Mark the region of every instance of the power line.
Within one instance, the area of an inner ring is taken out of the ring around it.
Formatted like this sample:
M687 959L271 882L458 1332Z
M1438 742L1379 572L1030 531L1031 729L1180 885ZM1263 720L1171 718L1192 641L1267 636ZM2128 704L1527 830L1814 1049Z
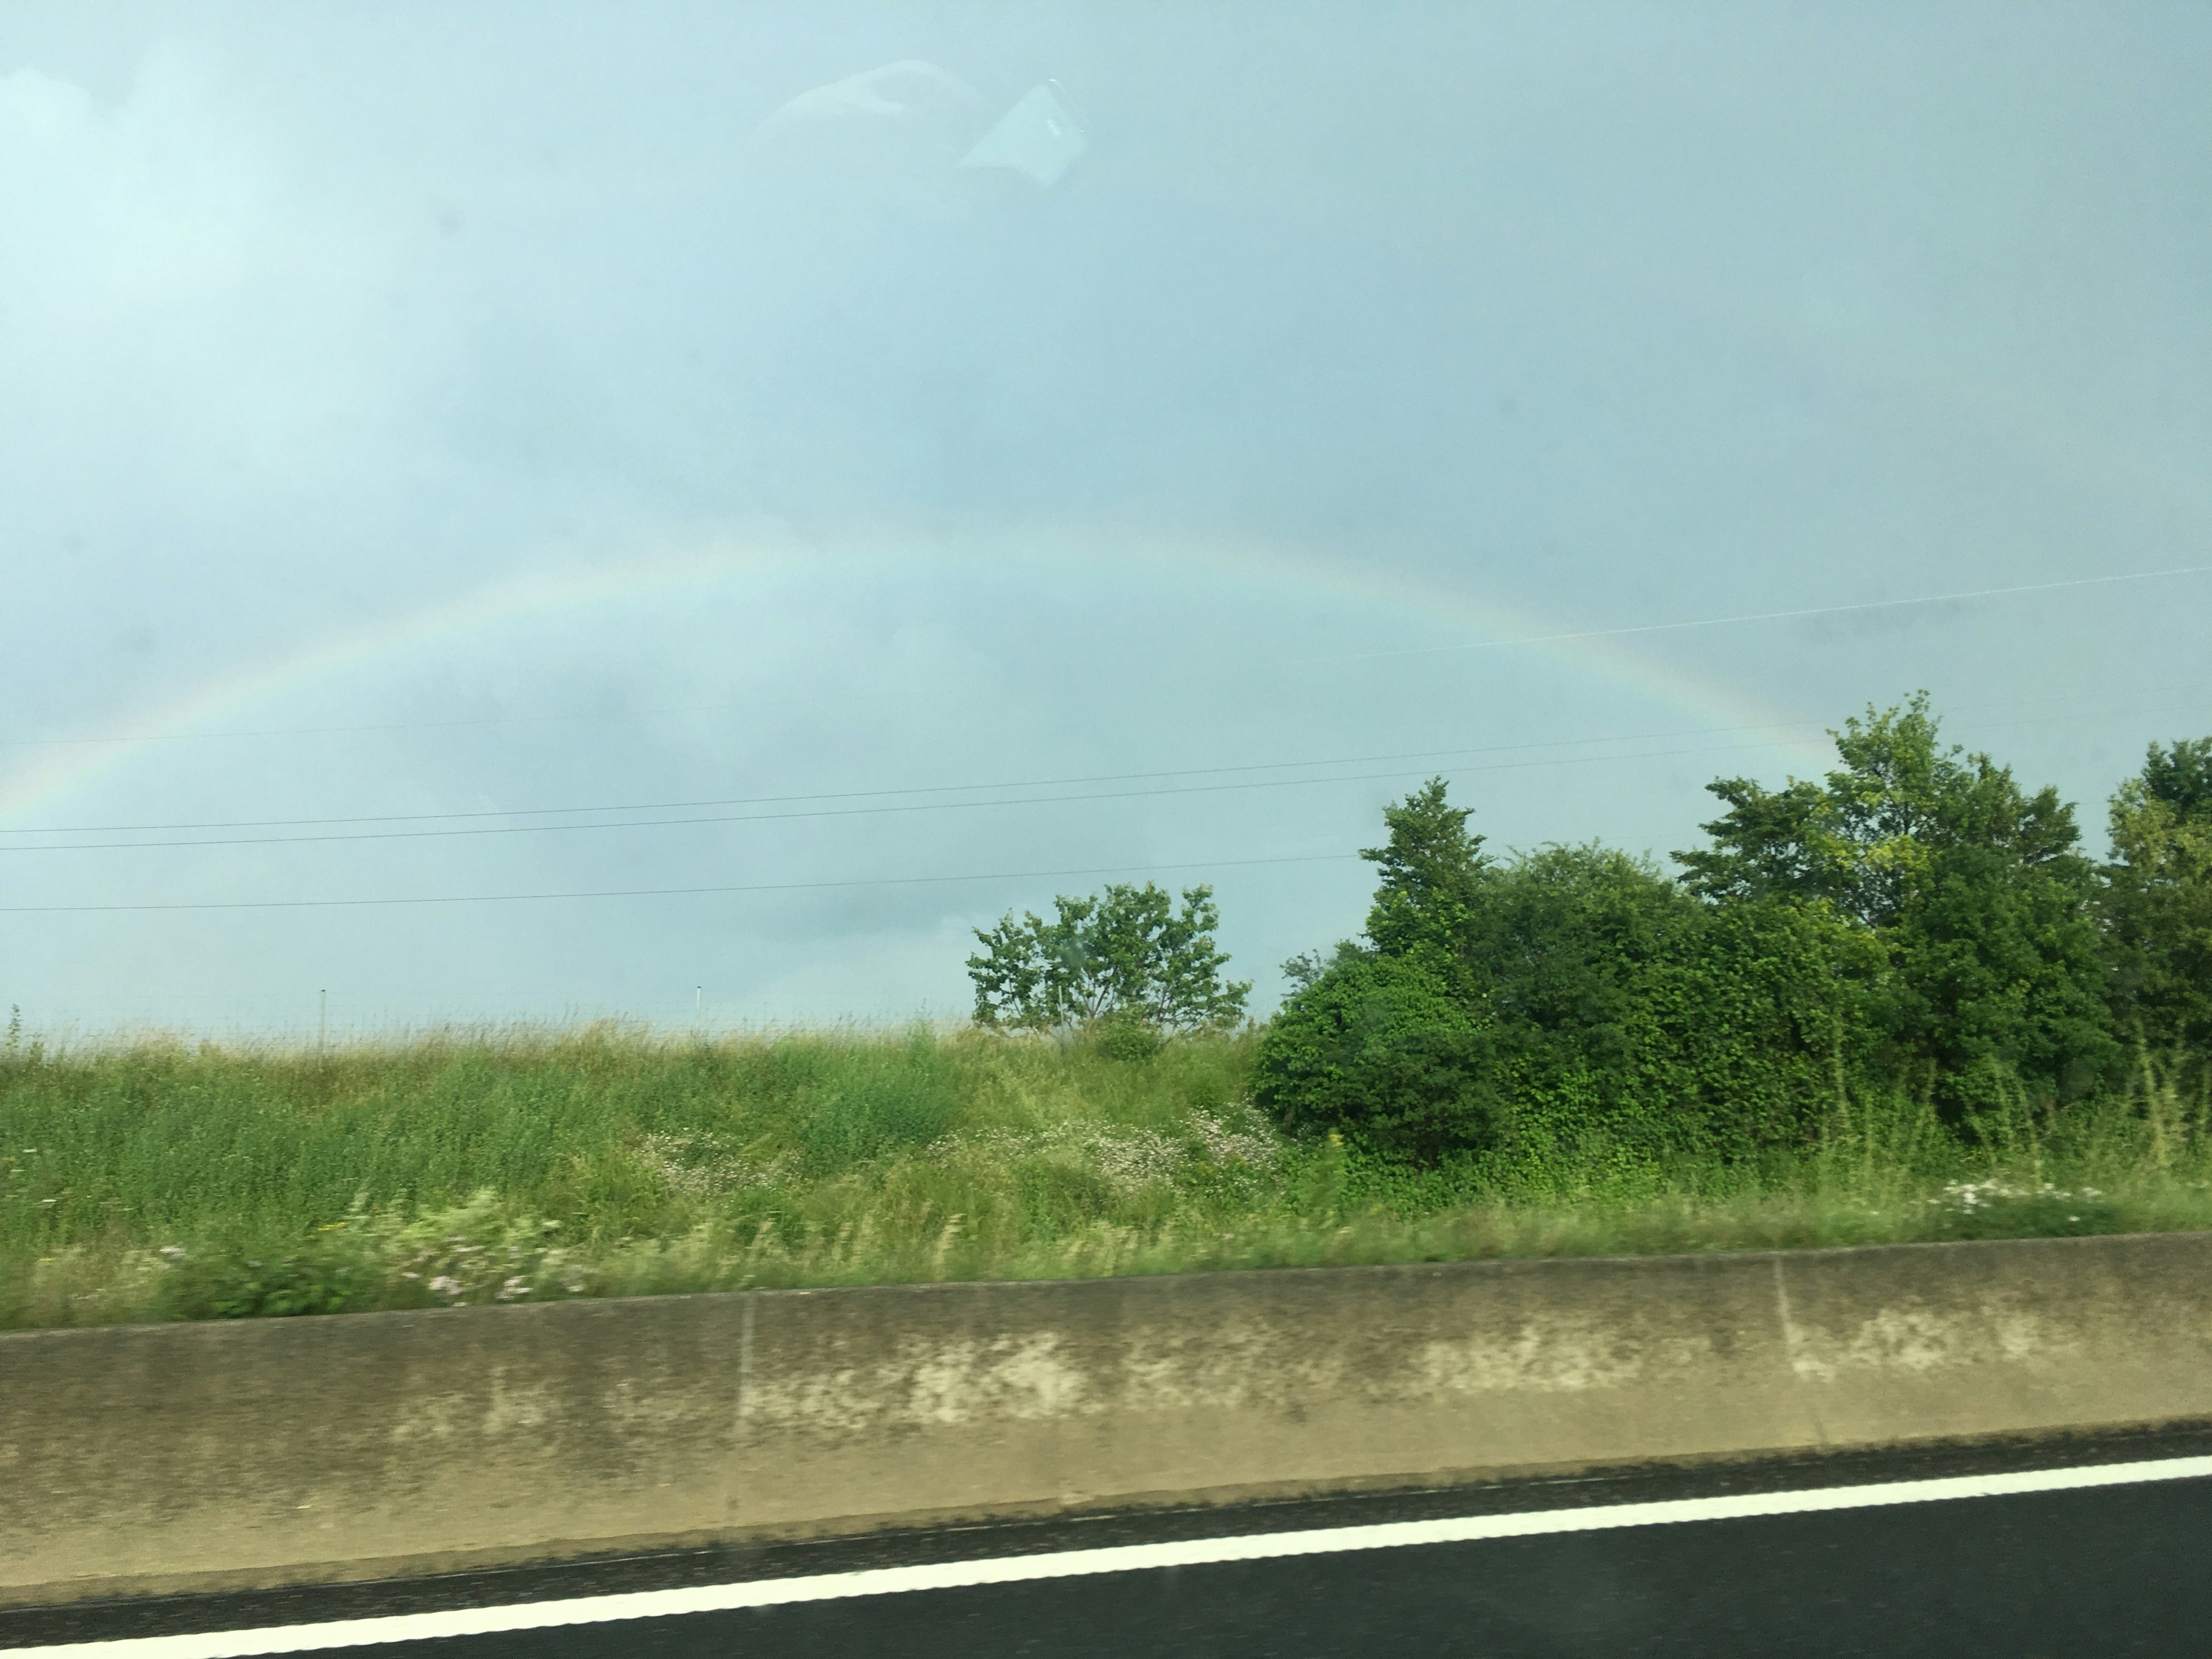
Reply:
M904 813L977 810L1020 805L1069 804L1395 780L1419 775L1401 770L1310 778L1273 779L1134 790L1114 790L976 800L921 802L762 813L715 814L589 823L534 823L277 836L75 842L0 847L0 855L105 850L274 846L465 838L532 834L571 833L750 823L767 823ZM1455 773L1486 772L1697 754L1722 754L1768 747L1761 744L1636 751L1624 755L1565 757L1446 769Z
M1161 872L1170 871L1348 861L1361 855L1355 854L1323 854L1146 866L1123 866L940 876L503 894L395 896L377 898L179 902L150 903L0 906L0 915L45 915L362 908L596 899L600 898L727 895ZM1691 750L1646 751L1640 755L1567 757L1459 770L1503 770L1546 764L1568 764L1618 759L1653 758L1668 755L1730 752L1707 746ZM1355 781L1406 774L1378 774L1362 778L1278 780L1254 784L1214 786L1219 788L1264 787L1284 784ZM1137 791L1113 796L1064 796L1036 798L1040 801L1077 800L1194 792L1188 791ZM939 803L944 805L995 805L1017 802ZM2031 720L1984 724L2013 726L2045 723ZM186 842L154 845L226 845L236 842ZM618 824L580 828L651 827Z
M1352 860L1358 854L1322 854L1139 866L1127 865L1066 869L824 881L568 891L328 899L226 901L0 907L0 914L33 915L362 908L748 894L1137 874Z
M1465 756L1516 753L1758 732L1774 732L1823 731L1821 721L1765 722L1510 744L1296 760L972 783L532 808L498 808L451 811L301 817L245 820L212 820L0 827L0 836L38 836L215 830L307 828L331 825L463 822L479 819L611 814L953 793L1194 777L1402 761L1443 760ZM2076 708L2063 714L2024 720L1971 723L1961 729L1978 730L2083 718L2110 708ZM2135 696L2202 690L2210 680L2139 689ZM2046 698L1966 706L1966 709L2018 707L2021 702L2057 701ZM230 845L213 841L153 843L156 845ZM1773 745L1728 745L1713 752ZM1638 758L1635 753L1601 758Z
M1528 645L1557 643L1836 615L1948 603L1970 599L2072 589L2210 573L2212 564L2039 583L2014 585L1913 598L1723 616L1705 618L1429 647L1418 647L1297 659L1297 663L1307 664L1480 651Z
M1324 758L976 783L760 796L540 808L484 809L457 811L261 819L0 828L3 835L46 835L226 829L288 828L359 823L444 822L492 817L520 817L684 810L701 808L877 799L896 796L1061 787L1403 761L1446 759L1459 756L1516 752L1761 731L1818 730L1819 722L1803 721L1678 729L1674 731Z
M568 833L787 821L1127 799L1397 780L1414 774L1394 771L951 801L918 801L782 811L622 819L603 823L542 823L285 835L0 845L0 856L35 853L322 844L407 840L441 840L527 834ZM1040 785L1153 777L1170 778L1357 763L1364 760L1423 759L1644 740L1677 735L1809 729L1808 721L1801 726L1749 726L1632 737L1567 739L1549 743L1403 753L1364 757L1226 766L1040 781ZM392 817L241 821L233 823L149 825L148 829L238 828L454 820L477 817L670 810L693 803L653 805L532 809ZM1444 768L1455 775L1749 751L1773 746L1756 743L1570 756ZM951 786L736 799L729 804L769 804L786 800L878 799L885 795L1038 787L1011 784ZM2051 724L2084 717L2077 712L2019 720L1972 723L1963 729L1984 730ZM84 833L85 830L7 830L10 834Z

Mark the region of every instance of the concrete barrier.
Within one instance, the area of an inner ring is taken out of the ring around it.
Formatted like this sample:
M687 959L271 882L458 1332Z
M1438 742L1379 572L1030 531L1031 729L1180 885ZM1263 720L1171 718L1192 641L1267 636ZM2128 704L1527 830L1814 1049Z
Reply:
M1114 1279L750 1293L0 1335L0 1601L356 1577L718 1540L1074 1509L1453 1481L1541 1470L2212 1418L2212 1234L1627 1259L1504 1261Z

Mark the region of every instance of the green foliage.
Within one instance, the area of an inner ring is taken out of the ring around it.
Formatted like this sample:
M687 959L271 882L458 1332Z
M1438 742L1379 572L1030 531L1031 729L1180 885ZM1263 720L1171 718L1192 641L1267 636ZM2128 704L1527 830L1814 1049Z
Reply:
M1292 993L1303 991L1318 981L1331 968L1348 964L1367 953L1356 941L1340 940L1332 951L1312 950L1292 957L1280 964L1279 971Z
M216 1267L206 1292L206 1306L216 1317L228 1318L281 1316L336 1313L362 1299L362 1292L374 1285L374 1266L356 1255L326 1249L269 1260L231 1258Z
M1479 838L1465 827L1471 811L1449 805L1444 781L1434 778L1398 805L1385 807L1386 845L1361 852L1382 872L1367 923L1368 947L1341 944L1331 959L1315 952L1284 964L1293 989L1263 1038L1255 1098L1296 1131L1341 1130L1399 1155L1422 1158L1493 1146L1501 1137L1498 1070L1487 1020L1473 993L1464 955L1489 868Z
M1698 921L1698 906L1642 860L1594 845L1543 848L1495 866L1465 927L1461 956L1470 967L1504 1068L1500 1086L1508 1097L1520 1157L1551 1159L1595 1139L1648 1148L1666 1138L1668 1103L1656 1099L1645 1079L1667 1062L1667 1033L1654 1018L1653 978L1662 964L1676 958Z
M1455 808L1448 804L1446 781L1436 777L1408 796L1404 803L1383 809L1388 837L1383 848L1363 849L1360 857L1377 865L1382 872L1365 929L1375 948L1389 957L1404 955L1425 947L1450 957L1458 952L1480 896L1487 861L1481 851L1482 839L1465 828L1473 809Z
M1180 913L1167 893L1149 882L1143 887L1110 884L1101 897L1056 897L1054 918L1048 921L1030 912L1018 921L1011 912L993 930L975 930L985 951L967 959L975 993L974 1017L979 1025L1042 1030L1067 1026L1087 1027L1101 1020L1135 1021L1161 1031L1181 1033L1226 1029L1243 1018L1249 983L1224 981L1221 970L1229 960L1213 940L1219 917L1208 886L1184 890Z
M1425 945L1405 955L1370 953L1346 957L1289 998L1269 1026L1261 1050L1255 1098L1294 1133L1334 1129L1350 1132L1372 1146L1404 1155L1431 1158L1450 1150L1480 1150L1497 1144L1501 1128L1495 1058L1487 1029L1464 997L1443 952Z
M1108 1058L1125 1061L1140 1061L1152 1058L1163 1045L1159 1030L1142 1018L1121 1015L1103 1018L1095 1025L1091 1035L1098 1052Z
M1762 901L1828 905L1881 943L1864 1007L1882 1042L1885 1073L1928 1090L1953 1119L1968 1121L1996 1108L2023 1085L2048 1098L2074 1098L2111 1074L2122 1053L2105 1021L2102 949L2094 915L2094 871L2079 850L2072 810L2049 787L2030 795L1988 757L1942 747L1923 694L1900 707L1852 719L1833 737L1844 763L1820 785L1796 781L1776 793L1740 778L1711 786L1730 810L1706 827L1712 848L1676 854L1690 890L1720 905Z
M2168 746L2151 744L2140 783L2143 794L2168 806L2180 820L2196 823L2212 821L2212 738L2181 740Z
M2212 738L2151 746L2142 774L2124 784L2112 802L2110 824L2114 855L2101 897L2112 963L2114 1014L2124 1035L2164 1051L2203 1056L2212 1052Z
M1461 954L1472 963L1494 1020L1522 1051L1544 1047L1601 1068L1628 1063L1640 1043L1650 975L1656 964L1677 953L1698 920L1698 905L1644 860L1593 844L1541 848L1497 869L1464 926Z
M1543 1138L1518 1107L1486 1147L1449 1146L1418 1161L1360 1135L1285 1135L1249 1103L1261 1045L1253 1034L1190 1038L1127 1059L1089 1039L1067 1045L968 1034L816 1032L713 1042L607 1029L564 1035L514 1030L307 1052L152 1043L91 1050L29 1041L0 1061L0 1326L507 1304L580 1296L973 1278L1048 1278L1265 1266L1820 1244L2212 1226L2212 1135L2160 1062L2118 1091L2049 1115L2015 1102L1978 1142L1946 1132L1925 1103L1895 1092L1857 1091L1811 1141L1778 1142L1748 1155L1664 1144L1632 1155L1603 1136ZM1425 1010L1419 957L1365 957L1384 1039L1455 1026L1455 1004ZM1405 1072L1430 1073L1400 1115L1422 1145L1424 1102L1453 1092L1417 1040L1397 1048ZM1746 921L1747 956L1788 955L1789 909ZM1664 1022L1680 1009L1661 974L1653 996Z
M1486 860L1437 782L1386 816L1394 840L1370 927L1382 925L1382 940L1289 964L1303 975L1263 1038L1255 1097L1295 1133L1334 1128L1389 1155L1432 1160L1455 1152L1485 1154L1493 1169L1567 1166L1592 1156L1647 1159L1686 1148L1746 1157L1765 1146L1808 1145L1838 1099L1842 1033L1863 1025L1850 969L1865 965L1864 938L1824 903L1703 904L1645 861L1597 845L1545 848L1502 861ZM1442 843L1447 880L1393 880Z
M2087 867L2068 808L1982 757L1942 748L1918 699L1836 733L1842 763L1820 783L1715 785L1729 810L1674 884L1644 860L1592 844L1491 858L1437 781L1389 810L1367 937L1286 963L1291 993L1267 1030L1229 1032L1248 988L1223 983L1211 893L1116 888L980 936L978 1023L1075 1034L1056 1043L984 1030L669 1042L630 1030L454 1034L332 1053L151 1042L92 1049L52 1045L10 1021L0 1052L0 1324L283 1315L659 1291L1601 1250L1668 1249L2212 1226L2212 738L2159 747L2112 800L2112 863Z
M1879 968L1880 942L1822 902L1798 904L1771 899L1703 907L1646 982L1648 1015L1661 1037L1637 1079L1647 1116L1673 1143L1743 1161L1772 1149L1802 1150L1852 1113L1853 1096L1870 1091L1868 986Z
M1649 1160L1673 1149L1742 1159L1814 1142L1862 1099L1898 1091L1928 1102L1953 1128L1981 1136L2019 1109L2059 1106L2118 1083L2131 1050L2202 1055L2212 1042L2212 739L2160 749L2113 804L2116 859L2102 878L2081 852L2072 811L2050 788L2031 793L1987 757L1942 745L1924 696L1849 720L1834 736L1841 763L1823 780L1770 789L1741 778L1711 786L1729 808L1671 882L1648 862L1600 846L1552 846L1495 860L1436 780L1385 811L1388 845L1364 854L1382 867L1365 943L1286 963L1292 992L1263 1043L1258 1097L1288 1126L1337 1127L1373 1146L1432 1157L1478 1151L1523 1167L1589 1155ZM1401 1017L1361 1011L1445 1004L1425 1039ZM2212 1090L2200 1060L2181 1068Z

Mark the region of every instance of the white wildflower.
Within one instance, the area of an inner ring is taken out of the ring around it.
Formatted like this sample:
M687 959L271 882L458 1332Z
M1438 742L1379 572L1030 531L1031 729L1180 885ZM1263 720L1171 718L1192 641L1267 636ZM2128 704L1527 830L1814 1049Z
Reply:
M2042 1200L2054 1204L2095 1201L2103 1196L2098 1188L2086 1187L2077 1189L2061 1188L2048 1181L2032 1187L1992 1177L1978 1182L1948 1182L1936 1202L1943 1206L1969 1213L2001 1201ZM2079 1220L2079 1215L2069 1215L2069 1220Z

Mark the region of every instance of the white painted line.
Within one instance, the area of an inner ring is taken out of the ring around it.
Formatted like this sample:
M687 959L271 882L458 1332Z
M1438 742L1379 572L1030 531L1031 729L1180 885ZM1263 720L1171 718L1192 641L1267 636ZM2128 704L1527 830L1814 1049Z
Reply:
M128 1638L5 1650L9 1659L70 1655L89 1659L234 1659L649 1618L1154 1569L1686 1522L1774 1516L1911 1504L2091 1489L2150 1482L2212 1478L2212 1455L2096 1466L1241 1535L890 1568L220 1632Z

